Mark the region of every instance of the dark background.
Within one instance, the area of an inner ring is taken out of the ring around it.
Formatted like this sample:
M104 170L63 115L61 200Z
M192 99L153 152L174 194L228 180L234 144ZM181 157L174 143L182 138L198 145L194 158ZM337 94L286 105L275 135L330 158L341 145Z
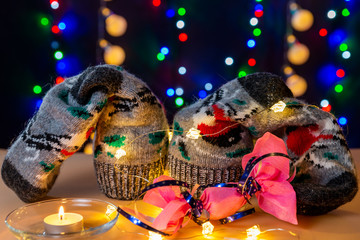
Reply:
M54 85L56 76L72 76L93 65L103 63L102 50L97 43L101 37L112 43L123 47L126 53L125 68L145 81L165 105L169 122L178 109L174 102L175 97L166 96L166 89L180 87L184 88L184 107L199 98L198 91L204 89L204 83L210 82L214 86L212 92L228 81L238 76L240 69L250 73L260 71L268 71L286 77L283 72L284 65L289 64L285 56L288 46L286 39L286 34L293 33L299 41L310 49L310 58L304 65L290 67L307 80L308 90L300 99L319 106L322 99L328 99L332 107L331 112L337 117L344 116L349 121L343 128L350 147L360 147L360 103L359 99L360 79L358 72L359 65L360 19L358 1L332 0L317 1L309 0L296 1L302 8L310 10L314 16L314 24L308 31L300 32L293 30L289 24L290 13L288 7L289 1L277 0L259 2L253 1L208 1L202 0L162 1L160 7L154 7L151 0L115 0L106 2L83 0L59 0L60 8L55 10L50 7L49 1L21 1L6 2L1 15L2 45L1 94L1 117L0 148L7 148L11 142L24 128L28 119L36 112L41 99L49 88ZM100 6L106 6L127 20L128 26L126 33L120 37L111 37L104 30L104 18L100 13ZM262 3L264 13L257 26L263 31L259 38L252 35L253 28L249 23L250 18L254 16L254 8L257 3ZM345 34L342 40L348 44L351 58L346 60L342 59L337 44L332 44L330 39L336 38L339 31ZM66 70L59 71L57 67L58 62L53 56L55 51L50 45L56 40L67 64ZM329 65L344 69L346 73L345 78L340 79L333 76L324 67ZM53 34L50 29L52 24L56 24L61 21L67 22L67 28L60 34ZM184 7L187 11L183 18L177 14L171 18L166 16L166 10ZM164 45L171 51L164 61L158 61L156 55ZM337 10L337 18L330 20L325 16L330 9ZM180 42L177 35L183 31L189 35L187 42ZM249 38L255 38L257 46L251 49L245 45ZM341 93L335 93L334 86L339 82L343 84L345 90ZM186 25L183 30L177 29L175 25L178 19L184 20ZM37 95L32 90L34 85L43 86L43 92ZM50 26L42 26L39 20L46 16L50 21ZM325 27L328 31L327 37L319 37L318 30ZM224 61L229 55L234 59L234 64L230 66L225 65ZM257 60L255 67L248 67L247 60L251 57ZM179 66L186 66L188 72L184 75L179 75L178 70ZM341 16L341 10L347 6L351 14L347 17Z

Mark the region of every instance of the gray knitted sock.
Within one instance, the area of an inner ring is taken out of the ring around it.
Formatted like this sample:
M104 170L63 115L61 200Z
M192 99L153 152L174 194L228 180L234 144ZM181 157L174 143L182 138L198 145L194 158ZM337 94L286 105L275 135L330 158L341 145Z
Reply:
M259 138L266 132L271 132L283 138L287 146L289 154L293 159L292 166L297 168L297 174L293 184L297 197L298 213L312 215L325 213L351 200L357 192L357 185L356 174L353 161L343 134L333 115L293 98L292 93L278 76L267 73L255 73L242 78L233 80L224 85L213 94L195 104L197 109L195 113L185 110L180 112L175 118L175 124L179 123L187 131L193 121L197 121L197 129L201 130L201 124L214 118L217 112L221 112L224 119L229 119L240 124L248 130L254 138ZM196 164L196 155L188 154L186 162L178 156L176 147L170 147L170 169L176 169L180 166L179 162L190 164ZM188 144L184 143L182 148L188 153L193 153L197 143ZM278 112L272 109L274 105L278 105L279 101L283 101L284 109ZM215 162L211 157L203 160L205 165L210 165ZM219 151L215 148L208 148L209 155ZM172 175L177 178L176 171L172 171ZM227 162L223 161L222 166L226 166ZM178 162L172 160L176 158Z
M128 115L146 117L148 121L159 123L158 118L165 119L160 105L156 103L157 111L146 110L144 116L137 113L143 107L125 111L128 101L118 98L115 105L115 96L124 89L126 93L130 92L135 84L139 84L140 80L134 78L120 67L105 65L91 67L75 77L68 78L62 83L53 87L46 95L38 112L30 121L26 128L15 141L9 149L1 170L3 180L24 202L31 202L39 200L46 196L54 183L59 172L61 164L64 160L77 151L97 126L97 132L101 132L103 127L109 133L113 130L106 125L111 119L111 115L106 116L111 109L113 115L121 121L129 121ZM143 106L140 101L145 99L154 102L150 91L144 87L145 94L141 96L136 95L135 101L131 104ZM126 123L134 129L145 122L141 120ZM154 143L154 148L168 141L165 138ZM167 124L165 120L159 128L166 129ZM149 157L148 164L154 159ZM137 152L133 152L135 160ZM165 146L162 151L166 151Z

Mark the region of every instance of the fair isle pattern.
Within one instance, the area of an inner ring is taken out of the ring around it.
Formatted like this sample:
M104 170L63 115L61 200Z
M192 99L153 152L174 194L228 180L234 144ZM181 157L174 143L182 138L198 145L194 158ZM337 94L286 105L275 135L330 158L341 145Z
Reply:
M335 118L330 114L299 100L293 98L292 93L278 76L268 73L255 73L242 78L232 80L207 97L183 109L176 114L174 121L174 130L181 129L180 134L175 132L169 151L169 160L171 176L177 179L185 180L193 184L201 182L206 184L226 179L226 169L239 166L242 156L252 149L252 145L249 140L260 138L265 132L270 132L283 139L286 144L289 155L292 159L291 166L297 170L296 176L292 184L297 194L297 201L298 213L309 215L324 214L351 200L356 194L358 187L354 164L343 133ZM213 139L209 140L207 136L197 140L187 139L185 131L191 128L195 128L206 134L213 132ZM285 102L287 106L282 112L274 112L269 108L280 100ZM234 135L241 133L241 141L235 141ZM237 123L237 129L232 133L233 123ZM226 129L222 134L218 134L220 128ZM238 158L231 159L232 155ZM212 177L217 172L216 178Z
M78 150L96 128L97 136L101 137L101 144L96 144L94 155L96 166L105 165L114 165L113 159L118 148L125 147L127 137L134 137L158 129L163 129L168 134L168 125L161 105L157 99L142 81L119 67L107 65L101 65L94 67L90 67L80 74L67 79L62 83L53 87L46 95L39 110L9 149L1 170L3 181L25 202L33 202L43 199L52 187L58 175L62 162ZM146 171L137 172L138 177L147 177L149 172L154 173L150 177L158 176L163 172L151 167L158 168L153 162L158 162L160 158L165 159L168 141L165 135L161 140L158 135L154 143L149 143L147 135L145 144L141 140L141 145L135 144L126 147L128 157L121 166L135 168L143 166L148 166ZM108 188L115 188L119 185L115 181L112 167L107 167L102 175L97 171L98 176L103 176L102 180L98 178L98 182L107 186L102 188L109 192ZM123 175L118 181L129 181L130 185L123 190L118 189L119 196L108 194L121 200L121 196L133 196L132 181ZM108 152L104 146L108 146ZM147 149L146 153L142 149Z

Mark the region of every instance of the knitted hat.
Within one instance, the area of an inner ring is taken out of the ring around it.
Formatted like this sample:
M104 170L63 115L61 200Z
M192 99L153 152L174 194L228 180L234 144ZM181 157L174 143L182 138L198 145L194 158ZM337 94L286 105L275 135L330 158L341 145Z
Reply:
M142 81L129 73L122 71L123 80L119 85L117 91L111 96L98 122L95 134L95 142L94 163L96 171L97 179L101 189L108 197L127 200L132 199L140 195L142 189L163 173L165 167L169 141L168 139L169 127L162 106L154 95Z
M166 121L161 107L148 89L146 85L119 67L104 65L95 67L91 67L79 75L67 79L62 83L55 86L47 93L39 110L29 123L26 128L15 141L9 149L1 170L3 181L25 202L32 202L44 198L53 185L59 172L62 162L78 150L94 130L100 118L104 118L97 130L99 132L101 127L106 127L107 132L111 131L111 127L105 125L106 120L110 122L110 117L103 114L110 109L114 110L112 115L117 118L123 117L128 120L131 115L133 119L145 117L136 109L144 109L143 105L152 106L153 111L147 110L145 116L153 121L150 125L157 129L166 129ZM131 108L126 100L122 101L121 96L117 101L118 105L115 109L115 99L112 104L108 99L112 100L122 92L126 93L123 97L132 92L134 97ZM140 121L134 121L123 125L133 129L139 128L148 131L145 127L148 122ZM154 144L149 143L142 146L145 148L149 145L159 148L167 142L165 139ZM138 155L139 160L133 157L134 165L143 163L143 155ZM112 168L108 166L102 175L107 177ZM152 163L155 157L148 158L148 164ZM133 148L132 156L136 154L137 149ZM157 156L160 154L156 151L151 153ZM141 91L134 91L136 85ZM135 130L139 134L144 132ZM146 177L148 172L142 176ZM139 154L143 153L142 149Z
M297 168L297 173L293 183L297 196L298 213L312 215L325 213L351 200L357 191L357 183L354 166L346 141L334 116L315 107L293 98L292 93L278 76L268 73L257 73L233 80L224 85L210 96L179 112L175 118L174 129L177 125L187 130L189 126L200 130L200 134L209 134L202 130L202 126L213 124L207 119L216 119L216 113L221 111L223 119L241 124L255 139L260 137L266 132L271 132L282 138L286 143L290 157L293 159L292 166ZM190 144L184 141L182 149L186 150L188 159L179 157L177 146L182 138L174 138L170 148L169 156L171 175L176 178L180 177L178 171L183 163L192 167L200 161L205 165L210 165L217 161L210 157L206 159L199 160L196 153L200 151L195 141ZM207 148L209 156L218 152L218 148ZM187 109L196 108L196 114L202 113L201 118ZM228 161L222 161L222 166L227 167ZM184 171L181 177L183 180L188 172ZM194 178L192 182L196 183L199 179Z

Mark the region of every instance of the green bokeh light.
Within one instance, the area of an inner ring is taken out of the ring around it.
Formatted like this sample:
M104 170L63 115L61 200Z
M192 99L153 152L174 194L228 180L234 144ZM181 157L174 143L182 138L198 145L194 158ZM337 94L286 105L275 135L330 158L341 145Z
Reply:
M339 48L341 51L345 51L349 48L348 47L346 43L341 43L343 44L340 44Z
M337 84L334 89L335 91L335 92L339 93L343 91L343 86L341 84Z
M165 55L161 53L159 53L157 54L157 58L159 61L163 61L165 59Z
M261 34L261 29L257 28L256 27L253 31L253 35L256 36L260 36Z
M49 23L49 19L45 17L41 18L40 22L43 26L47 26Z
M350 13L348 9L346 8L345 7L342 11L342 15L346 17L350 15Z
M240 78L246 76L247 74L245 71L241 70L240 72L239 70L238 77Z
M180 107L181 106L185 103L184 102L183 98L179 97L178 96L175 100L175 104Z
M36 84L33 88L33 92L36 94L40 94L42 91L42 90L41 86L37 85Z
M186 12L185 8L180 8L178 9L178 13L180 16L184 16L186 13Z
M56 51L54 54L55 59L60 60L63 58L63 53L60 51Z

